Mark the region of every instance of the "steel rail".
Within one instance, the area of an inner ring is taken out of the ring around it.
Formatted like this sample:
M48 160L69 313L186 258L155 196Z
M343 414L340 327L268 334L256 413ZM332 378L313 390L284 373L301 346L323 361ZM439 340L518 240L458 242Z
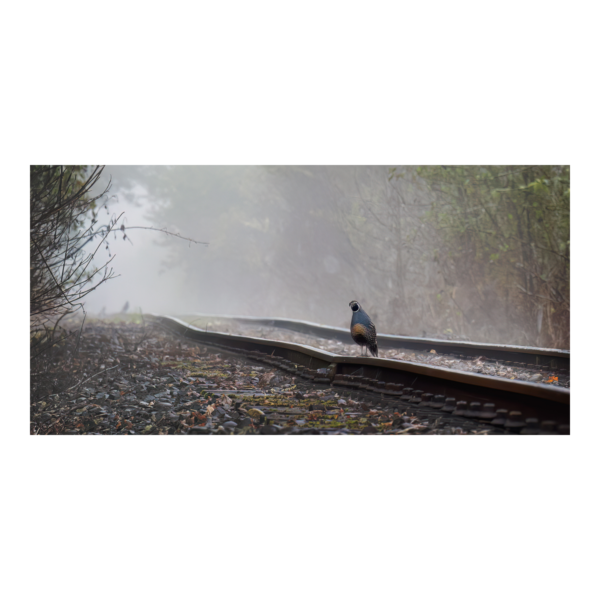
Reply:
M463 341L413 337L378 333L377 338L379 348L408 349L429 352L433 350L441 354L451 354L468 358L482 357L492 360L500 360L504 362L549 367L555 369L570 370L570 351L566 350L509 345L500 345ZM348 344L353 344L349 329L327 326L307 321L290 319L252 317L228 315L215 315L196 313L193 316L203 319L233 320L243 324L281 328L300 333L342 342Z
M465 403L471 402L471 411L473 418L484 404L493 403L498 410L519 412L522 419L535 418L540 421L549 419L561 424L568 424L570 420L570 389L550 385L525 382L403 361L369 357L343 356L301 344L223 333L206 331L173 317L158 315L148 315L152 321L167 330L189 340L231 352L244 354L248 358L268 363L319 383L345 386L373 392L392 401L394 396L400 396L399 400L419 406L421 396L434 395Z

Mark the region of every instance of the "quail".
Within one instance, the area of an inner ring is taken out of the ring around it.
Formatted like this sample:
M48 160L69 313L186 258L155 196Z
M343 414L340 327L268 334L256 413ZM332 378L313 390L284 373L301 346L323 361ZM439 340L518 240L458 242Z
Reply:
M378 352L376 334L376 329L374 324L370 318L357 301L353 300L348 304L353 312L351 324L351 335L354 341L363 348L368 348L372 355L378 357Z

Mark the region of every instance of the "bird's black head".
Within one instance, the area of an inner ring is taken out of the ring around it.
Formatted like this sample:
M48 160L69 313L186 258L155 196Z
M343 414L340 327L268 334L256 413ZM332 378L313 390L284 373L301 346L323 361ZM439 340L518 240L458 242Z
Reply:
M354 300L349 303L350 308L355 312L359 311L361 309L360 304L356 301Z

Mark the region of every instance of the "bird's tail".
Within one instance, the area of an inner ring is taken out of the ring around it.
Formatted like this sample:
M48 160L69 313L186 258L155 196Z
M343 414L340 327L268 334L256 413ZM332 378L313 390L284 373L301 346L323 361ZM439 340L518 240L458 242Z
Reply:
M377 343L374 344L369 346L369 350L374 357L378 357L378 350Z

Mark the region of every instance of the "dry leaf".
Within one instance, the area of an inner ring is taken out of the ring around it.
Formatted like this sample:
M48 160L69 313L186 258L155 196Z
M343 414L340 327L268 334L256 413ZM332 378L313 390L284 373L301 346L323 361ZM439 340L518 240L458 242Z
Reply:
M258 383L256 384L260 387L265 387L272 380L275 375L275 371L270 371L272 372L265 373L260 377Z

